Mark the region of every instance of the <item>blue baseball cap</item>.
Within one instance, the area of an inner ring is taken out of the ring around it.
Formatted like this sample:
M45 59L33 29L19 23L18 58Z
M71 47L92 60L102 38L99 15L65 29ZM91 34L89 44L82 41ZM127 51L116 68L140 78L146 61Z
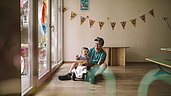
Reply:
M104 41L103 38L98 37L93 41L99 41L102 45L103 46L104 45Z

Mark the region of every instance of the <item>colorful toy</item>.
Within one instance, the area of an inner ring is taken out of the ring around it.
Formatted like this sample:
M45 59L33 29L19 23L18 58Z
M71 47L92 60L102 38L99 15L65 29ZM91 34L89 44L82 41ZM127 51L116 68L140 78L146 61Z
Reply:
M78 60L75 62L78 62L81 66L86 63L89 63L86 61L82 60Z
M80 64L77 68L72 70L72 80L76 81L74 80L77 78L86 80L87 74L88 70L87 72L87 67L82 65L88 62L83 60L77 60L79 61L75 61L78 62Z

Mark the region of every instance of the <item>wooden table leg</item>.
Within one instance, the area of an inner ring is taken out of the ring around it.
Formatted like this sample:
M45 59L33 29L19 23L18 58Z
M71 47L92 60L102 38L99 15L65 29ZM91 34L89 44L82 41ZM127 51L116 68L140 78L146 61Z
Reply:
M125 66L125 48L118 48L117 51L117 64L120 66Z

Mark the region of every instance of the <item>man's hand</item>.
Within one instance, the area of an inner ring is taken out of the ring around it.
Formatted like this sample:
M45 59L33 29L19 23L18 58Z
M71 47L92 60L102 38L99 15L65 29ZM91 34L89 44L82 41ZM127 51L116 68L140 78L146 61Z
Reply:
M103 60L99 60L98 63L98 65L100 65L104 63L104 61Z

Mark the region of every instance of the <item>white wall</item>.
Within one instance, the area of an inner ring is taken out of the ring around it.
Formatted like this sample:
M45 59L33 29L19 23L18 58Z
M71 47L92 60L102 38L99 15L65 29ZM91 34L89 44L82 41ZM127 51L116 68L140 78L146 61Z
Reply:
M171 31L165 22L160 18L164 17L168 17L168 22L171 27L171 11L170 13L171 8L170 3L171 5L171 0L90 0L89 9L88 11L80 11L80 0L64 0L64 6L69 9L64 13L64 61L72 61L75 59L75 55L80 53L80 49L82 46L93 47L94 45L93 40L98 36L103 37L105 41L105 46L126 46L131 47L127 51L126 62L145 62L144 57L150 57L171 58L171 53L162 51L160 51L160 47L171 47ZM89 22L88 18L81 27L80 22L80 16L89 16L89 19L93 19L96 21L92 28L90 28ZM129 20L133 19L137 17L137 24L135 29ZM114 30L111 30L109 23L111 21L116 21L116 25ZM103 28L101 31L98 25L98 21L104 21L105 23ZM77 16L72 20L70 20L71 11L77 13ZM126 20L127 23L124 31L122 28L120 22ZM146 23L143 22L139 17L144 14L146 14ZM152 9L154 9L155 18L153 17L147 12ZM109 20L106 18L109 17Z

